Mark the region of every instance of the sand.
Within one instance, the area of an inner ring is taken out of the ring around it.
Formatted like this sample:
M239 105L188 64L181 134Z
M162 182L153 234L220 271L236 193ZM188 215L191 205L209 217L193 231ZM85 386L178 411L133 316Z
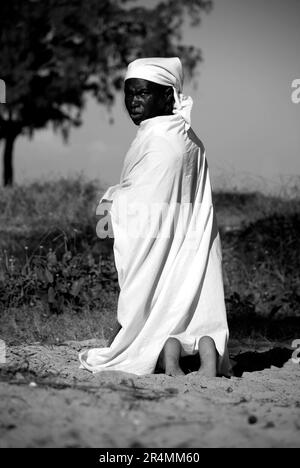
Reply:
M38 344L10 347L7 351L7 362L0 365L0 447L96 447L100 448L125 447L166 448L245 447L300 447L300 366L291 361L291 350L268 342L252 344L231 342L230 353L238 361L237 372L242 377L208 379L199 377L196 372L177 378L159 374L140 376L119 372L104 372L93 375L79 368L77 352L87 347L104 346L104 341L91 340L87 342L68 342L58 345L44 345ZM254 355L255 348L261 353Z

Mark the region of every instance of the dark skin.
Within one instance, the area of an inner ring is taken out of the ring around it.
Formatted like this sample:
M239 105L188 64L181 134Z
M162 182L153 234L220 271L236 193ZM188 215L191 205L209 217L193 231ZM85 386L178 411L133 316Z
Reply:
M163 86L147 80L135 78L132 78L125 81L125 85L124 89L125 95L125 104L128 112L133 122L138 125L145 120L159 116L167 115L171 115L173 110L174 104L173 90L172 87Z

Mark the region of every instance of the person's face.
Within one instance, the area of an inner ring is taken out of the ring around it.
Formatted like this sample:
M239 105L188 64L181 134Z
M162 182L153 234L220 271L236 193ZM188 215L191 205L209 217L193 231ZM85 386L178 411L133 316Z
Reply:
M167 101L166 90L159 85L150 81L142 79L133 78L125 81L125 104L129 114L133 122L138 126L144 120L166 114L167 110Z

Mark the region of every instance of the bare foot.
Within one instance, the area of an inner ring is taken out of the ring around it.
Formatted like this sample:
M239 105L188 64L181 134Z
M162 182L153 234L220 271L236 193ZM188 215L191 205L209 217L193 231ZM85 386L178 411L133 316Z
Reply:
M185 375L179 365L179 361L181 350L181 344L177 339L173 338L169 338L165 344L162 353L162 358L164 365L166 375L177 377L175 376L181 376Z
M173 365L169 363L165 370L166 375L172 376L175 377L180 376L184 376L185 374L182 370L178 364L174 363Z
M212 367L206 366L201 366L199 370L197 371L196 372L197 375L209 378L216 377L217 375L216 369Z
M206 377L217 377L217 352L214 341L211 337L205 336L200 339L199 344L199 352L201 364L199 371L197 373L198 375Z

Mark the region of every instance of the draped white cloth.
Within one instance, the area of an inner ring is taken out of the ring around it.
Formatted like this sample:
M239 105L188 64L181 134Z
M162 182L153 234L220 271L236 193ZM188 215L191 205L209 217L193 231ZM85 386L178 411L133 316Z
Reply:
M213 204L209 174L204 147L179 113L173 115L156 117L143 121L140 125L136 136L125 158L120 183L108 189L99 202L98 214L106 200L110 202L110 212L114 238L114 252L120 287L117 316L122 328L110 347L82 351L79 356L81 366L94 373L106 370L120 370L140 375L154 372L159 355L167 339L173 336L181 342L183 355L197 353L200 337L209 336L214 340L219 355L218 374L229 375L229 362L227 350L228 333L222 277L222 253Z

